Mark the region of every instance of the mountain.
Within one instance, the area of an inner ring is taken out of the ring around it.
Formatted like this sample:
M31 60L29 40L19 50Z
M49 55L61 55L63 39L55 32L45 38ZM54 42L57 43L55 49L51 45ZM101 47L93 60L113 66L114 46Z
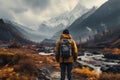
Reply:
M47 44L45 45L55 44L56 41L51 39L43 39L45 40L41 41L41 44Z
M74 20L89 10L87 9L83 6L80 4L80 1L71 11L67 11L59 15L54 17L47 21L41 22L38 28L36 29L31 29L15 22L12 22L14 21L4 19L4 23L10 26L12 29L13 30L20 34L21 37L22 35L22 37L35 42L40 42L47 38L48 39L50 39L53 35L54 34L59 31L64 29L70 25Z
M88 11L90 9L88 9L83 6L82 6L80 2L78 2L74 8L70 11L67 11L55 17L50 19L49 21L43 23L47 23L45 24L49 25L53 27L57 27L57 25L61 24L65 25L63 26L66 27L70 25L79 17Z
M3 19L0 19L0 41L4 42L2 43L7 43L11 41L12 40L16 40L22 44L27 44L31 42L25 38L21 33L19 30L12 26L5 23Z
M84 14L73 23L74 24L78 24L82 22L83 21L97 10L96 9L94 6L93 8L89 10L89 11ZM62 33L63 30L59 30L61 31L56 32L52 38L52 39L57 40ZM75 35L77 34L74 34L73 38L77 40ZM76 32L72 32L72 30L71 29L70 33L72 34ZM79 39L79 36L76 37ZM87 29L85 30L88 30L88 26ZM69 27L68 26L68 28L69 28ZM74 29L73 28L73 30L74 30ZM90 31L89 30L89 32L90 32Z
M16 23L16 22L11 21L9 20L5 20L4 18L4 23L10 26L11 26L11 28L20 33L21 36L27 39L35 42L39 42L43 40L45 37L46 39L46 36L41 34L41 33L36 30L31 29L29 28Z
M59 26L57 27L51 27L43 23L42 23L38 29L37 31L40 32L38 33L45 36L45 38L50 38L54 35L53 34L62 29L64 29L63 25L64 26L62 23L56 26Z
M105 31L107 32L103 31L103 33L99 33L94 36L94 38L89 39L86 43L81 46L83 47L96 48L104 48L108 47L106 48L110 47L114 48L113 47L117 48L116 47L120 48L120 29L118 29L113 31L109 30L111 31Z
M109 0L100 7L92 14L83 20L81 22L81 17L77 19L74 23L69 26L71 27L68 27L68 28L73 36L75 40L79 40L78 36L79 38L79 36L83 38L81 39L86 39L88 36L93 35L99 32L97 31L100 31L101 32L108 29L109 30L114 30L119 28L120 24L120 7L119 3L120 5L120 0Z
M57 32L64 29L69 26L79 17L88 11L88 9L81 5L79 1L77 5L76 3L76 5L71 11L67 11L59 15L54 17L47 21L42 22L39 27L38 30L40 32L47 36L46 38L50 38Z

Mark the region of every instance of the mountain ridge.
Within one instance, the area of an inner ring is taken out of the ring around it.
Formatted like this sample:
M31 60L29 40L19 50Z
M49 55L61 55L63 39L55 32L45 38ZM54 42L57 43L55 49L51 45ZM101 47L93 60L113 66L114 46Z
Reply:
M31 43L31 42L21 35L21 33L16 30L16 29L9 25L5 23L3 19L0 19L0 37L1 35L0 40L4 43L8 43L12 40L16 40L22 44L27 44Z
M77 24L81 22L88 17L97 10L96 9L94 6L93 8L89 10L89 11L84 14L79 18L72 23L75 24L73 23ZM53 35L52 39L56 40L59 39L60 34L61 35L63 30L57 32ZM74 35L73 38L75 39ZM68 27L67 27L68 29L70 28ZM73 30L76 28L72 29ZM72 25L72 24L71 23L71 25ZM71 34L71 31L70 32Z
M119 29L112 31L110 30L105 32L104 30L102 33L100 33L96 34L93 38L89 39L86 43L83 44L83 47L94 48L120 48L120 27Z
M97 10L90 15L88 17L81 21L81 17L79 18L71 24L68 28L71 34L76 41L79 41L81 36L82 40L84 40L88 38L89 36L93 36L99 32L101 32L105 30L114 30L119 28L120 24L119 19L120 21L120 4L119 6L120 1L118 0L111 0L104 3L104 4L100 6ZM58 35L56 35L55 33L55 36L53 38L60 35L56 34Z
M79 3L81 2L78 2L74 8L69 12L70 11L67 11L57 16L52 18L49 20L44 22L39 26L38 31L41 32L42 32L48 36L49 36L51 37L47 37L47 38L51 38L54 34L57 34L55 33L66 28L70 25L80 16L87 12L89 9L86 8ZM43 29L39 30L40 28L44 28L44 24L46 28L46 26L50 27L50 30L49 27L47 31L47 29L45 30L41 30ZM52 35L49 35L50 33L47 32L51 32L51 34Z

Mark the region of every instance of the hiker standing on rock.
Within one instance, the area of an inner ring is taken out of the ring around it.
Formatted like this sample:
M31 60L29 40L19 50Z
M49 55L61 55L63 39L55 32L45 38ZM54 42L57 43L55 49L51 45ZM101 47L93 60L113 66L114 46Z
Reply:
M78 55L78 51L75 41L74 41L69 33L69 30L67 29L66 28L63 32L63 33L60 38L57 42L56 44L55 57L58 63L59 62L60 63L61 75L61 80L65 80L65 74L67 70L67 76L68 80L72 80L72 73L71 72L73 68L73 62L77 62L76 61Z

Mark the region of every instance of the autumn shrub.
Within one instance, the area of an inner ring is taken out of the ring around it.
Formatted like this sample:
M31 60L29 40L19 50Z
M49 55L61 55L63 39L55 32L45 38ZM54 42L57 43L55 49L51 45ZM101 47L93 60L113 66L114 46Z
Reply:
M13 55L11 54L0 54L0 66L3 66L10 63L12 59Z
M84 67L81 69L77 68L73 69L72 73L73 71L73 74L75 74L79 75L78 79L79 77L85 79L87 79L85 78L91 79L91 78L95 80L97 80L99 78L99 74L95 71L91 71L89 68L85 67Z
M120 55L120 49L118 48L114 48L113 50L112 48L112 53L118 55Z
M103 50L105 57L105 58L112 59L120 59L120 49L118 48L112 48L114 49L110 48L106 48Z
M111 52L111 49L109 48L104 48L103 51L105 53L107 53Z
M22 59L27 57L23 54L20 54L18 53L16 54L12 57L11 64L9 65L13 65L18 64L18 62Z
M16 71L28 74L33 75L36 73L36 67L34 61L32 61L32 60L28 58L29 59L26 59L20 60L19 64L19 68L17 69L16 70Z
M26 46L27 49L35 50L35 48L31 45Z
M108 54L109 53L113 54L120 55L120 49L118 48L105 48L104 47L103 52Z
M38 73L37 69L40 68L40 69L45 68L46 68L51 71L53 72L54 69L55 71L57 67L57 70L59 66L60 65L55 62L55 58L54 58L51 56L46 56L35 54L34 54L35 52L34 51L30 49L31 50L24 48L26 49L21 48L17 49L19 48L3 48L1 49L0 47L0 80L35 80L36 74ZM11 72L9 72L10 70L11 68Z
M14 53L13 53L5 51L0 51L0 66L3 66L7 64L10 66L18 63L20 59L21 59L25 57L25 55L17 53L18 54Z
M11 48L20 48L21 46L20 42L19 42L15 40L13 40L8 47Z
M5 80L19 80L18 77L19 79L19 74L15 72L14 73L14 68L3 68L5 69L1 69L0 72L0 79Z
M28 75L27 76L24 74L22 74L15 72L13 67L8 67L10 68L6 68L0 69L0 80L35 80L35 78Z
M98 80L120 80L120 74L107 73L102 73L104 74L101 74Z
M31 76L35 74L36 72L36 68L35 63L31 57L24 53L24 52L17 49L13 50L15 49L11 50L7 49L0 49L0 80L30 80ZM36 79L31 79L34 80Z

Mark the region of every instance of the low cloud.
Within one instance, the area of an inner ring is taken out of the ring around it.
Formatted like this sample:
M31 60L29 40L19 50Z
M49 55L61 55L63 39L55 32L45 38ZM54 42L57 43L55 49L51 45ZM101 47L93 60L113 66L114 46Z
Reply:
M10 20L14 20L15 19L13 15L12 15L10 11L5 11L1 9L0 10L0 18L9 19Z
M39 12L44 10L50 6L51 4L51 0L21 0L23 1L23 5L24 4L30 9L36 12Z
M95 5L100 5L107 0L88 0L90 1L86 0L10 0L4 1L6 0L0 0L0 18L4 18L15 21L16 22L24 25L29 27L38 26L40 23L41 22L49 20L49 19L54 17L58 15L67 11L71 11L79 1L82 5L87 7L90 8Z
M12 11L16 13L23 13L27 11L29 9L21 8L11 8Z
M78 0L80 1L82 5L87 6L85 7L90 8L94 6L99 7L100 6L107 1L109 0L88 0L90 1L86 0Z

